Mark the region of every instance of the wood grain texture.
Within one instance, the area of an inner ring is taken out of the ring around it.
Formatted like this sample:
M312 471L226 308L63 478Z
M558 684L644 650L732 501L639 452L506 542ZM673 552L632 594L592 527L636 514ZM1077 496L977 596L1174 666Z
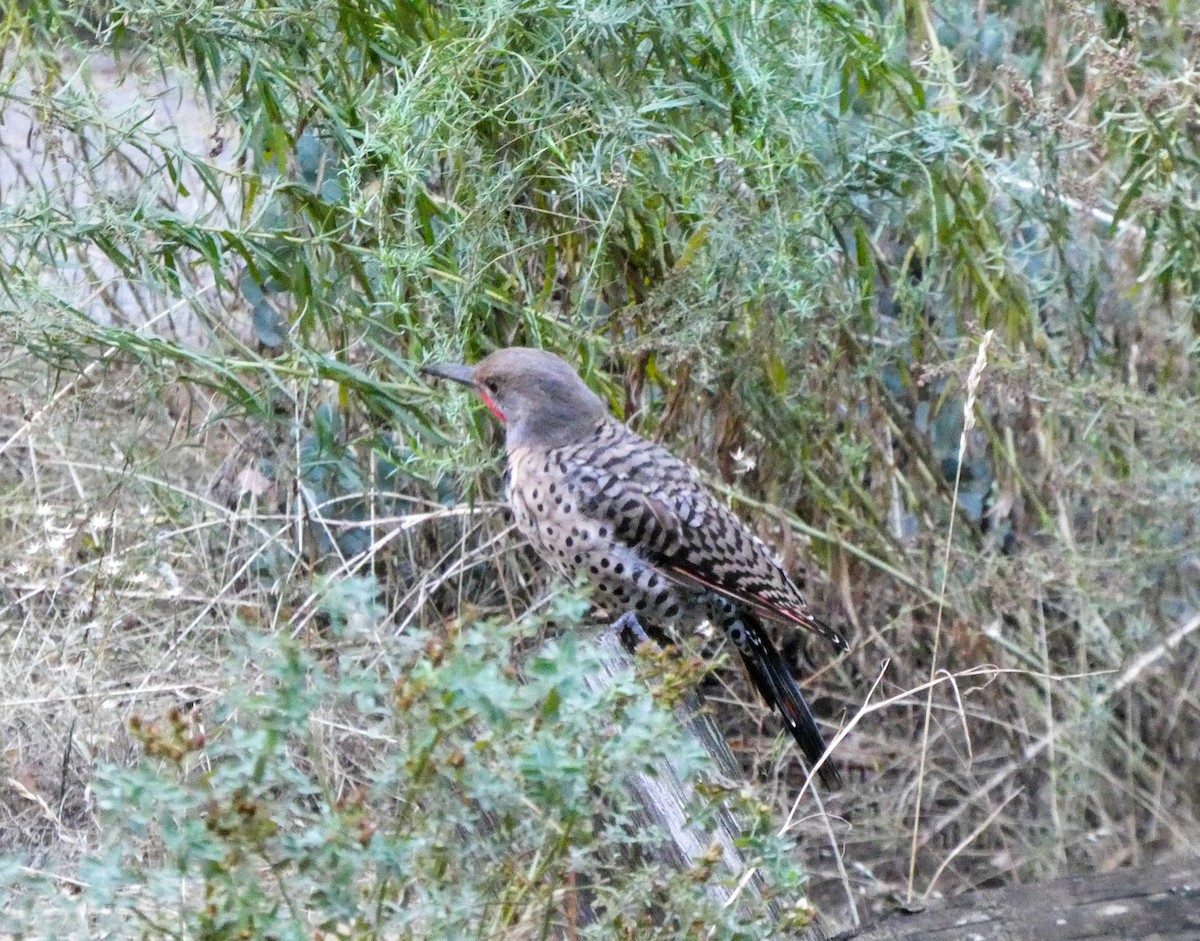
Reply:
M1051 941L1200 941L1200 858L1179 863L1120 870L1105 874L1069 877L1047 883L976 892L934 902L917 915L898 914L864 930L840 934L835 941Z

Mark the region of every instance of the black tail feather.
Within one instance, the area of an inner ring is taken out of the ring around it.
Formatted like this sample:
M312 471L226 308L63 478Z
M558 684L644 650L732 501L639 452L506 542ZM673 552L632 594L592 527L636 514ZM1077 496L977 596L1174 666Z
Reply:
M754 685L767 704L779 711L790 733L800 747L811 766L825 754L826 744L787 664L772 643L762 624L754 614L744 609L734 609L724 627L738 649ZM828 759L819 769L821 780L829 789L839 789L842 783L840 773Z

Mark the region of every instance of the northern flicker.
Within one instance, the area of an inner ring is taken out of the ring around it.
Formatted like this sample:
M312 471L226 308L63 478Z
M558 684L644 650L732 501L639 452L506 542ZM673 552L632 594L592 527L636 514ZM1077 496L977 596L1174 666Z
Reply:
M767 548L740 519L710 494L687 464L619 423L567 363L552 354L529 348L503 348L474 365L430 365L423 372L472 387L506 428L506 495L518 528L542 558L569 581L582 577L591 585L594 600L612 613L632 612L642 623L655 626L693 626L707 620L724 630L739 652L752 682L769 706L776 708L809 762L815 765L825 753L825 742L787 666L759 620L759 615L812 630L843 651L846 641L810 611L802 595ZM823 781L833 788L841 782L835 767L829 762L819 765Z

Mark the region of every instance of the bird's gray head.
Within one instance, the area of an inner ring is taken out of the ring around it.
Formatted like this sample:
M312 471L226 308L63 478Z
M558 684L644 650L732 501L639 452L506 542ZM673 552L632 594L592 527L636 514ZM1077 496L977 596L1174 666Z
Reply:
M558 447L589 434L608 413L602 401L585 384L567 363L553 354L530 348L513 347L496 350L474 366L451 364L425 366L422 372L473 387L496 417L506 424L506 440L508 451L521 446Z

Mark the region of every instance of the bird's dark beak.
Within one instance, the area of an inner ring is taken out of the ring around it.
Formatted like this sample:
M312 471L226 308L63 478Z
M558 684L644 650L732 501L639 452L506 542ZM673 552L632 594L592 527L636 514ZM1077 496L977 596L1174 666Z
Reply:
M425 375L445 379L465 385L474 387L475 383L474 376L475 368L464 364L432 364L421 367L421 372Z

